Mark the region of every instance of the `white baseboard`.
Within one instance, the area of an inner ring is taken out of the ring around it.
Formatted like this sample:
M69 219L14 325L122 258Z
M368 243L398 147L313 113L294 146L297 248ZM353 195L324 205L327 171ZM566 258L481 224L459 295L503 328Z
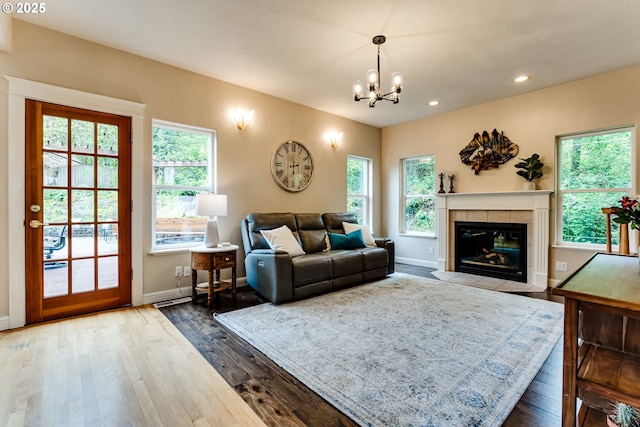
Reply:
M143 294L143 304L151 304L163 301L187 297L191 297L191 286L168 290L155 292Z
M159 302L182 298L187 297L191 297L192 290L190 284L189 286L162 291L147 293L143 295L143 304L153 304ZM237 278L237 282L236 286L239 287L246 286L246 277Z
M396 263L405 264L424 267L437 269L437 261L429 261L417 259L401 257L396 257L395 260Z
M9 322L9 316L4 316L0 317L0 331L8 330L9 328L10 323Z

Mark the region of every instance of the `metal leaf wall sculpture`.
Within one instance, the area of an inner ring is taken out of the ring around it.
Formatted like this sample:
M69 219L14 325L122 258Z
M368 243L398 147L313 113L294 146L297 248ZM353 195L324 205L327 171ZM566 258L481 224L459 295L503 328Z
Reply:
M504 164L509 160L517 155L520 148L501 132L500 133L495 129L490 133L484 130L482 134L476 133L473 138L459 153L462 162L467 165L470 165L476 175L483 169L497 168L500 164Z

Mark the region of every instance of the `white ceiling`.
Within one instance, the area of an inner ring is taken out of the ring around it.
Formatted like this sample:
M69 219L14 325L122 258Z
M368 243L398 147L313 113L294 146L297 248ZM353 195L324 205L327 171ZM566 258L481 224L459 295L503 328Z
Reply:
M640 64L640 0L234 0L55 0L46 3L46 12L38 15L11 15L17 18L96 42L378 127L384 127ZM365 80L365 71L376 66L376 49L371 40L377 34L384 34L388 40L381 46L381 77L383 90L389 85L391 71L403 71L404 85L400 103L380 102L372 110L365 101L355 103L350 90L354 80ZM533 76L529 82L517 85L511 82L512 78L523 73ZM427 107L427 101L440 99L439 107Z

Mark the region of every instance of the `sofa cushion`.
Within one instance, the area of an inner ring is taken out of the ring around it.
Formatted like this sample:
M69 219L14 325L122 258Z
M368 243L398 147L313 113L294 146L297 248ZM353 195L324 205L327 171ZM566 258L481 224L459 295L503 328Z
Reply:
M297 233L295 218L293 213L251 213L246 216L247 226L247 231L250 243L251 249L270 249L268 244L260 232L260 230L271 230L286 225L293 233L295 237Z
M362 254L363 258L363 271L372 270L379 268L386 268L388 265L388 253L386 249L378 247L374 248L367 247L362 249L355 249Z
M327 234L321 215L316 213L305 213L303 214L295 214L299 237L302 245L303 250L307 253L312 253L324 251L327 247L325 240Z
M330 258L322 254L318 253L319 254L308 254L293 258L292 261L292 273L293 287L297 288L298 287L321 281L330 280L332 276L332 262Z
M344 234L328 233L331 249L352 249L365 248L366 245L363 239L361 230L356 230L346 235Z
M325 227L321 214L315 213L295 213L296 225L298 230L312 230L325 229Z
M272 250L281 250L286 252L293 257L303 255L305 253L293 235L290 229L285 225L271 230L260 230L260 232L263 236Z
M341 222L357 223L357 219L354 213L343 212L345 213L325 213L322 215L322 219L328 232L335 233L344 234L344 230Z
M350 250L331 250L325 253L332 261L332 270L334 279L338 277L346 276L354 274L361 273L363 268L362 254L358 251Z
M367 225L344 222L342 223L345 233L348 234L356 230L361 230L363 239L367 247L377 247L375 240L373 236L370 227Z
M302 244L303 250L307 253L312 253L321 252L327 249L327 245L325 239L327 235L326 230L299 230L299 236Z

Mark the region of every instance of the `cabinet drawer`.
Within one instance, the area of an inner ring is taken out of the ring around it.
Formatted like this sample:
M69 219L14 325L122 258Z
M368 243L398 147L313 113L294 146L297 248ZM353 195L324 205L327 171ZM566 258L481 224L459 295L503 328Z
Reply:
M216 254L214 257L214 265L216 269L226 268L230 268L235 266L235 254L219 254L221 255Z

